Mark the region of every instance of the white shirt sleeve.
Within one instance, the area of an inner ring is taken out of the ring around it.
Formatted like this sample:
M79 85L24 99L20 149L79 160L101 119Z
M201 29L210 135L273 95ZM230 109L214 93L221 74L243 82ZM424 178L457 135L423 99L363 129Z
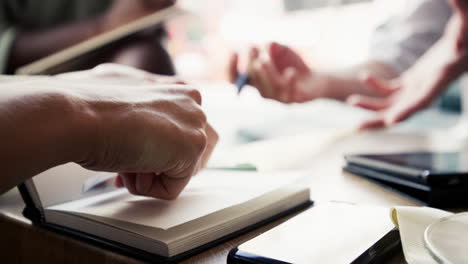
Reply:
M406 0L405 12L398 16L392 18L377 29L374 33L370 44L369 59L384 62L395 70L400 73L404 71L413 65L442 35L445 27L452 14L451 8L447 0Z

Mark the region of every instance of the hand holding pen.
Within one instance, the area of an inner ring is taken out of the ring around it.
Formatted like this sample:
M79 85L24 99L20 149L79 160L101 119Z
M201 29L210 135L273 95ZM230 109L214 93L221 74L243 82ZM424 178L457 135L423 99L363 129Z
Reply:
M287 46L275 43L270 43L264 52L256 47L251 48L248 53L246 67L240 70L239 55L235 53L231 58L229 65L229 76L232 83L235 83L238 88L238 93L246 83L258 89L263 97L277 100L285 103L304 102L319 97L317 94L318 89L310 89L315 77L310 69L299 55Z

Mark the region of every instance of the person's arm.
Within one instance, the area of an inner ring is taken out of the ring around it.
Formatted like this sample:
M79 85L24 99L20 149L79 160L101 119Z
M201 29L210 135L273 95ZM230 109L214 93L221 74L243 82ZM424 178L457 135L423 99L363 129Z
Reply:
M163 1L157 0L152 0L124 1L120 0L114 2L111 8L103 13L87 19L39 30L29 30L26 28L17 28L14 42L12 43L11 52L9 56L9 67L10 71L48 55L108 31L128 22L149 14L174 3L176 1L168 0Z
M468 70L468 3L463 0L451 0L452 5L455 12L447 25L444 33L441 39L430 49L409 69L397 78L389 81L382 80L374 76L368 76L366 82L370 88L386 97L380 98L370 97L362 95L353 95L349 100L352 104L373 110L377 112L376 118L368 121L361 125L362 129L390 126L407 118L414 113L428 106L448 85L462 74Z
M254 48L250 50L248 71L251 85L258 89L262 96L278 100L286 103L303 102L323 97L341 100L346 100L350 95L357 94L376 96L383 96L362 82L360 76L364 74L372 75L385 80L394 78L410 66L428 49L433 45L442 34L446 23L452 14L449 6L444 0L422 0L412 2L407 12L398 17L398 22L376 30L371 46L369 58L365 63L331 72L324 72L311 65L307 65L303 60L300 55L288 47L274 43L270 45L267 51L267 56L258 56L259 48ZM233 55L229 65L229 77L232 83L238 74L238 55Z
M85 118L80 118L76 113L76 108L66 96L51 88L47 88L39 82L23 82L2 85L0 91L0 158L1 162L0 193L49 168L77 159L80 151L79 146L85 142Z
M367 85L362 82L362 75L371 75L383 80L387 80L395 78L412 66L428 50L442 37L446 25L452 14L452 11L447 1L443 0L420 0L409 2L397 17L392 17L373 32L369 50L369 55L365 63L354 66L332 73L328 74L330 81L327 87L332 96L329 97L345 100L349 96L353 94L369 95L374 96L384 96Z
M121 177L117 180L116 185L127 187L131 193L166 199L172 199L178 196L189 180L191 176L204 166L217 140L217 135L209 125L199 105L201 101L200 93L192 88L180 85L148 86L129 87L122 85L104 85L80 84L74 81L57 80L53 78L47 79L3 84L0 90L0 158L1 162L0 193L49 168L69 162L76 162L85 168L100 171L119 172Z
M324 79L325 77L328 83L324 88L326 97L344 101L352 94L359 94L375 96L380 95L374 91L376 90L371 89L362 82L362 74L372 74L373 76L377 76L382 79L391 79L397 77L398 73L390 66L382 61L372 60L333 72L323 73Z
M257 88L263 97L277 100L286 103L306 102L318 98L331 98L340 100L344 100L351 94L356 93L370 95L376 95L373 90L364 85L359 77L364 72L373 74L382 78L389 79L397 76L396 72L385 64L377 61L370 61L362 64L332 72L322 72L307 65L300 55L291 48L277 43L271 43L267 48L265 57L260 55L261 50L257 47L252 48L249 52L247 70L249 77L249 84ZM238 55L234 54L231 58L228 68L230 81L235 83L235 78L239 75L238 64Z

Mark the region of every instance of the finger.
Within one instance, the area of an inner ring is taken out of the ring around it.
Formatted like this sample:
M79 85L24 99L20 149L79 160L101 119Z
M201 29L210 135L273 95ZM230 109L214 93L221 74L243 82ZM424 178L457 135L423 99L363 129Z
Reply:
M387 126L393 125L406 119L413 114L418 111L424 108L428 104L423 101L419 101L409 105L397 106L396 106L392 109L390 109L386 115L385 121L386 121Z
M187 89L187 95L189 95L197 104L201 106L202 104L202 96L199 90L191 88L193 89Z
M359 131L370 130L380 129L386 127L386 123L384 119L382 117L378 117L373 119L367 120L361 123L358 127L358 129Z
M268 54L271 59L276 66L281 66L281 62L286 54L287 50L286 46L280 44L276 42L273 42L268 45Z
M266 98L274 98L275 92L276 94L275 89L273 86L273 82L269 78L267 73L266 70L267 67L266 62L262 62L258 61L254 64L255 80L260 84L255 88L257 88L262 96Z
M410 116L418 111L423 109L427 107L432 101L438 93L435 91L424 96L419 98L416 96L410 97L407 95L402 95L393 107L389 108L386 112L386 116L385 118L387 126L389 126L402 121L406 119Z
M239 55L236 53L235 53L230 56L228 64L228 76L229 80L231 83L235 83L236 80L238 75L239 75L238 67L239 59Z
M156 198L168 200L172 200L178 197L179 195L188 183L191 177L179 178L175 178L169 177L163 174L159 175L154 175L153 183L150 190L146 195Z
M154 176L154 173L138 173L135 180L136 184L135 183L136 191L140 194L145 195L150 192L151 189Z
M131 194L133 194L137 195L138 193L135 186L135 180L136 174L134 173L124 173L122 178L124 186L126 187Z
M115 179L114 182L114 184L116 188L120 188L124 187L124 185L121 174L119 173Z
M279 100L285 103L291 103L296 101L295 97L297 90L297 82L299 77L298 73L296 69L291 67L289 67L284 70L283 76L284 82L284 86L287 87L283 93L281 95L282 98Z
M247 69L248 74L249 72L249 76L252 70L253 70L254 66L259 58L259 53L260 55L259 49L256 47L251 47L248 54Z
M266 85L260 75L260 63L257 59L256 61L249 63L253 65L249 66L249 73L248 71L249 81L250 85L257 89L262 97L264 88Z
M356 95L351 95L346 99L346 103L350 104L351 105L374 111L378 111L386 109L391 106L391 101L387 98L381 98L362 95L354 94Z
M267 95L271 98L278 99L283 91L285 87L282 85L284 81L281 78L279 73L271 62L271 61L267 60L269 61L264 61L261 65L261 78L263 78L269 89L266 91Z
M218 141L219 137L217 133L208 122L205 129L206 130L207 140L207 144L205 150L202 155L202 157L199 163L199 166L196 173L205 167Z
M309 73L310 69L299 55L299 54L289 47L275 42L274 42L269 45L268 52L272 62L279 71L279 72L283 72L287 67L295 67L298 72L303 73Z
M369 74L365 73L359 78L371 91L375 92L380 95L387 96L391 95L393 93L398 90L394 85L392 82L380 79L377 78Z
M248 54L247 67L247 71L249 78L249 84L255 88L262 87L262 85L261 81L258 76L257 69L259 67L255 66L258 64L259 56L259 49L256 47L251 47Z
M268 78L270 85L272 88L272 96L276 99L282 102L288 102L287 98L291 97L288 95L290 92L291 88L292 87L287 85L287 83L291 77L286 75L287 76L280 74L280 73L277 69L274 64L270 63L266 63L263 67L263 69L265 72L266 78ZM291 72L287 73L286 71L285 74L291 74Z
M270 55L272 57L276 57L282 55L284 52L284 46L276 42L273 42L268 45L269 56Z

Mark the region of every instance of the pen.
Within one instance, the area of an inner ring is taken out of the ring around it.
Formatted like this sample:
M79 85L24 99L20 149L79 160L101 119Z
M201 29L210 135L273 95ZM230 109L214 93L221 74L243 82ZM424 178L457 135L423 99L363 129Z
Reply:
M240 94L241 90L242 92L243 87L249 83L249 77L247 73L242 73L238 75L236 79L235 84L237 88L237 93Z

